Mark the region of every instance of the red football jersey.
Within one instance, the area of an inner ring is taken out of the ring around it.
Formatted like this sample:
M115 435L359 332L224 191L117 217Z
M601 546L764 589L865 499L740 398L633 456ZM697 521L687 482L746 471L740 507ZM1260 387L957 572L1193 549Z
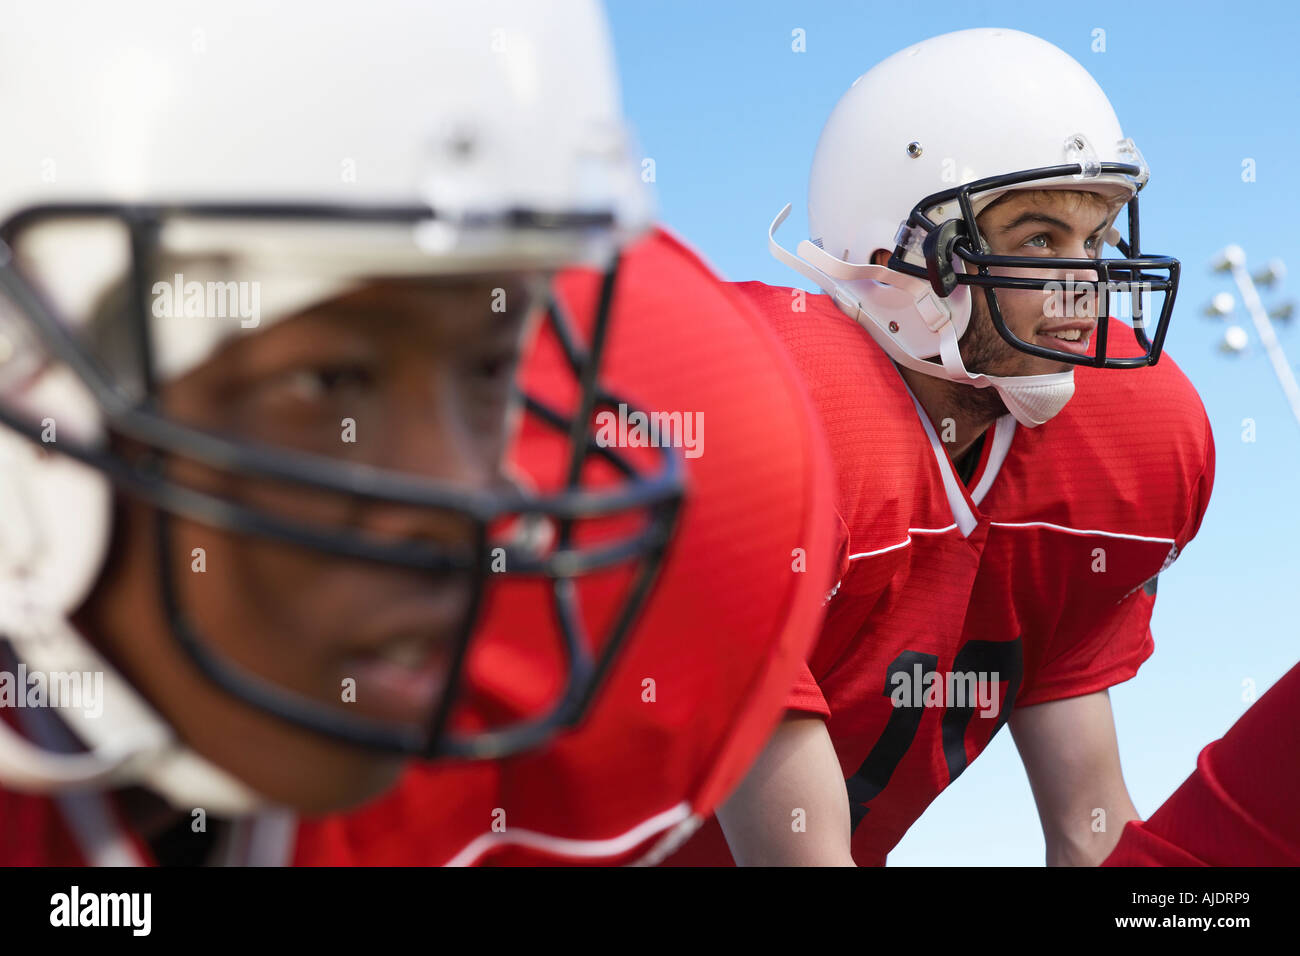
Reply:
M739 781L776 724L822 619L822 598L834 579L834 479L829 454L797 371L766 324L735 289L719 282L689 249L659 231L625 253L601 378L607 387L644 410L697 416L695 447L685 453L688 492L676 535L649 601L584 723L539 752L502 761L413 766L392 792L359 811L303 822L284 816L243 823L231 841L233 859L304 864L478 864L654 862L693 831ZM468 697L481 714L497 717L531 713L559 681L555 610L538 582L504 579L491 593L486 619L468 659ZM0 863L59 864L150 859L146 848L124 831L112 802L98 794L89 808L0 791ZM577 390L549 327L544 327L522 373L525 389L561 409L573 407ZM532 483L548 489L562 478L561 435L528 422L521 431L513 460ZM601 634L629 575L604 573L580 585L592 635ZM589 330L601 276L576 269L560 278L558 291L576 325Z
M1300 663L1264 694L1220 739L1207 745L1200 753L1195 771L1148 820L1129 822L1104 866L1300 866Z
M1022 428L1006 414L985 434L980 461L969 482L961 481L936 430L885 352L825 295L808 295L789 289L747 282L739 286L782 338L808 384L830 443L838 477L839 574L822 632L788 703L791 709L824 715L849 788L853 856L860 865L879 865L929 803L964 770L1008 719L1011 709L1094 692L1131 678L1154 648L1149 629L1157 575L1172 562L1198 529L1213 483L1214 451L1208 418L1194 389L1167 354L1156 366L1126 372L1077 367L1075 395L1060 414L1039 428ZM731 857L714 821L672 859L674 863L727 863ZM1134 342L1132 329L1111 319L1110 342Z

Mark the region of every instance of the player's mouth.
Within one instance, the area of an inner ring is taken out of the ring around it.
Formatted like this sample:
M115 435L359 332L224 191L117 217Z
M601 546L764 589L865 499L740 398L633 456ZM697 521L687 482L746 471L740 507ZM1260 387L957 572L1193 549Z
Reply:
M1042 346L1081 355L1086 355L1096 323L1091 320L1080 320L1040 329L1035 336L1036 342Z
M455 641L468 610L469 587L453 587L448 583L419 596L380 607L369 620L361 645L347 654L340 666L341 675L355 679L356 698L354 706L367 718L414 726L428 721L445 690L450 672Z

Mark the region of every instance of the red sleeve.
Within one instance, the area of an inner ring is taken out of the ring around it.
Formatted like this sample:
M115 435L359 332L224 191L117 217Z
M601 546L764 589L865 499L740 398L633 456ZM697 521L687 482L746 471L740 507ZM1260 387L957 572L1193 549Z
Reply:
M804 664L786 700L786 709L813 714L829 719L830 710L818 684L812 675L806 664Z
M1017 698L1017 707L1092 693L1131 679L1154 650L1154 641L1149 625L1155 602L1157 576L1121 601L1085 640L1070 644L1044 664L1033 681ZM1175 533L1175 548L1161 571L1165 570L1197 533L1209 503L1215 474L1215 448L1209 420L1205 416L1199 469L1187 486L1187 515Z
M1196 535L1208 506L1214 482L1216 462L1216 452L1210 423L1207 416L1204 423L1204 439L1205 449L1201 470L1191 485L1188 518L1176 537L1178 546L1181 551Z
M846 523L837 509L835 516L835 537L834 541L835 557L832 563L834 570L824 603L828 604L838 591L840 585L849 569L850 537Z
M1147 821L1127 824L1118 844L1103 866L1300 866L1300 821L1295 795L1300 788L1300 665L1296 665L1234 724L1223 738L1204 747L1198 758L1196 770Z
M1107 617L1086 640L1069 643L1057 656L1046 663L1031 684L1017 697L1016 706L1022 707L1096 692L1132 678L1155 648L1149 625L1156 595L1140 587L1115 606Z
M809 713L825 718L830 716L829 707L816 680L805 662L797 676L786 701L787 710ZM849 567L849 533L846 524L837 510L835 515L836 525L834 544L836 555L833 565L834 570L824 603L828 603L835 595Z

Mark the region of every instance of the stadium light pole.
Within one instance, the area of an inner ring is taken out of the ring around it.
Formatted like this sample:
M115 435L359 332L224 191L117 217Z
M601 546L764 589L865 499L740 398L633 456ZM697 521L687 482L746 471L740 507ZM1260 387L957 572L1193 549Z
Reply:
M1271 260L1258 276L1252 277L1247 269L1244 251L1239 246L1229 245L1216 256L1211 265L1212 272L1231 274L1254 325L1261 343L1264 347L1295 418L1300 424L1300 388L1286 355L1276 336L1271 318L1289 321L1295 306L1288 301L1277 308L1271 317L1264 307L1257 290L1256 283L1268 288L1280 282L1285 274L1285 265L1278 259ZM1249 343L1245 330L1235 324L1227 329L1220 345L1221 352L1238 355ZM1206 315L1221 317L1231 315L1236 305L1230 293L1223 292L1215 295L1205 310Z

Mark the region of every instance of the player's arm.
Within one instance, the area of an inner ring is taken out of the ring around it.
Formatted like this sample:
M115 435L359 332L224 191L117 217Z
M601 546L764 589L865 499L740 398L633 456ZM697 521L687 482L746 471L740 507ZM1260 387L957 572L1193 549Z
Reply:
M1009 723L1035 798L1045 838L1047 865L1099 865L1115 846L1127 821L1139 818L1123 782L1113 716L1107 690L1031 706L1013 711Z
M855 866L850 851L851 828L847 791L838 759L822 718L791 712L776 730L761 755L730 799L716 814L738 866Z

